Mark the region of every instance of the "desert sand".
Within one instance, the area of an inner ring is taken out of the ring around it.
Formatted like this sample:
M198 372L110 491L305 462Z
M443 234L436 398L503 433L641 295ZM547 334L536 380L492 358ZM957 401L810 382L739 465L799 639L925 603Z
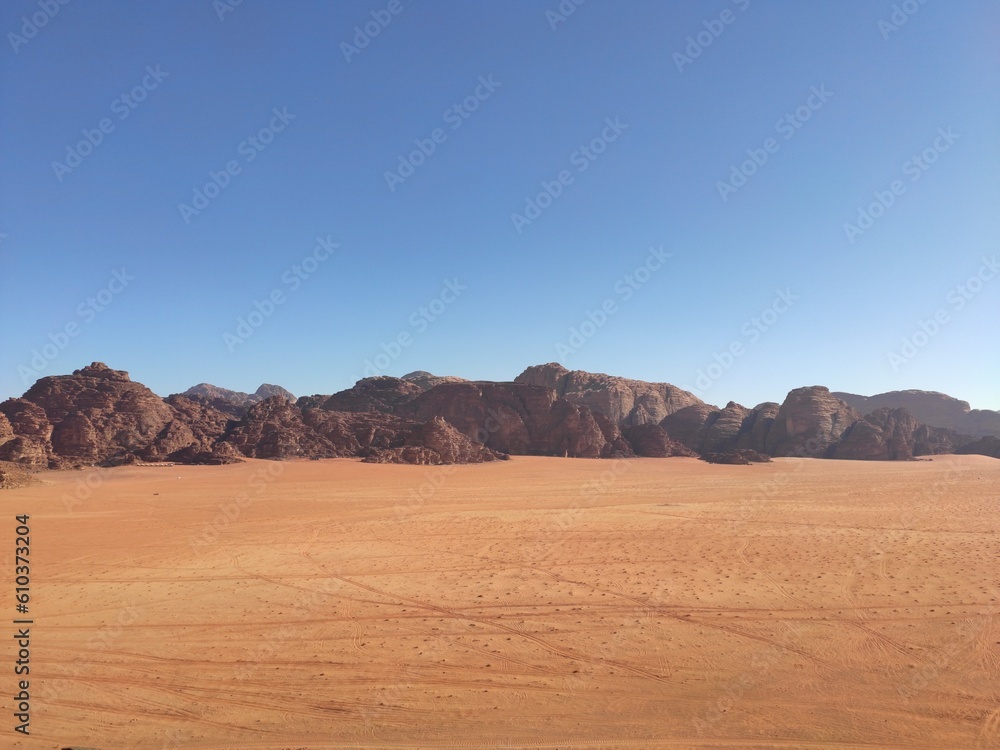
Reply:
M42 476L47 484L0 492L5 517L4 568L13 589L14 514L31 515L31 737L13 733L14 650L6 637L2 746L21 748L800 748L1000 748L999 461L981 456L937 456L928 461L889 463L781 459L754 466L714 466L692 459L584 460L522 457L492 464L449 467L370 465L351 460L146 467L54 472Z

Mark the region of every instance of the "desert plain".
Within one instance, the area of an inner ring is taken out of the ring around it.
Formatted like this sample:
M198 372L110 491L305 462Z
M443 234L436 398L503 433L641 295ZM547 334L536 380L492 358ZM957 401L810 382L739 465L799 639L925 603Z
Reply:
M31 514L31 735L13 733L14 640L6 638L0 746L18 748L608 748L1000 748L1000 462L985 456L945 456L908 463L787 459L749 466L711 465L689 458L596 460L526 457L479 465L432 467L366 464L350 459L275 462L254 460L227 466L142 466L42 473L43 484L0 492L5 519L3 560L13 590L16 514ZM3 599L13 620L13 591Z

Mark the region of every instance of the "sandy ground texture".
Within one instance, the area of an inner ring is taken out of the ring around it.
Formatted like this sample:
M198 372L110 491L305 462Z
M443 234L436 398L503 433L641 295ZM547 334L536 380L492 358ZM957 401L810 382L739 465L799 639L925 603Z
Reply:
M16 639L4 637L0 746L19 748L586 748L1000 748L1000 461L980 456L940 456L931 461L888 463L782 459L755 466L716 466L690 459L585 460L519 457L509 462L459 467L368 465L349 460L247 463L216 467L166 466L48 473L45 485L2 491L4 570L10 589L2 604L13 621L15 514L30 513L30 732L28 739L14 732Z

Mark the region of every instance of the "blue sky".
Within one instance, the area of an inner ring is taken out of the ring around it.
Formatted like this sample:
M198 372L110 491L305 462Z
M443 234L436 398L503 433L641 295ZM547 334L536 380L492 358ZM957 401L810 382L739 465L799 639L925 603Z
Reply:
M988 1L907 3L894 17L894 3L689 2L584 2L562 17L559 2L281 2L210 0L164 3L10 1L0 10L2 109L0 208L0 397L20 395L33 380L102 360L165 395L202 381L246 391L271 381L300 394L336 392L364 374L399 375L418 369L479 379L511 379L529 365L560 360L566 367L676 383L712 403L780 401L790 388L816 384L864 394L908 388L945 391L980 408L1000 408L998 237L1000 233L1000 61L996 45L1000 6Z

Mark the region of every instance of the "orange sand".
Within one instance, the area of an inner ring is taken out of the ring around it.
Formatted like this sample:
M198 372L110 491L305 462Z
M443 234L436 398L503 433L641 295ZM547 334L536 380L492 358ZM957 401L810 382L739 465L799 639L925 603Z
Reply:
M455 467L370 466L349 460L278 463L259 461L224 467L139 467L44 474L47 485L2 492L4 574L13 590L14 514L31 514L31 738L12 732L15 645L5 637L0 747L37 748L493 748L1000 748L999 461L979 456L940 456L932 461L889 463L781 459L763 466L713 466L691 459L608 461L518 457L508 463ZM5 606L15 618L12 590Z

